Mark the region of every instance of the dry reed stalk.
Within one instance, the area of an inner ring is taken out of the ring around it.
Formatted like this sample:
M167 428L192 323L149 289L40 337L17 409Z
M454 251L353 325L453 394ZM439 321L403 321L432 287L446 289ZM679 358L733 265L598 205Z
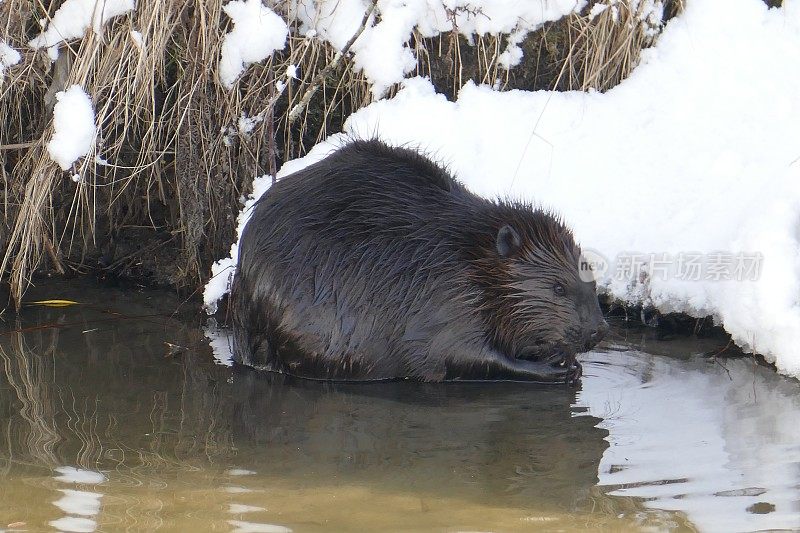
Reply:
M617 85L628 76L638 63L641 51L652 45L660 32L662 22L650 20L645 12L646 2L635 0L604 0L588 5L582 14L573 14L568 17L570 45L559 78L566 74L568 89L605 91ZM683 10L683 0L668 1L664 5L664 15L671 18ZM590 12L594 6L604 6L604 10L593 17Z

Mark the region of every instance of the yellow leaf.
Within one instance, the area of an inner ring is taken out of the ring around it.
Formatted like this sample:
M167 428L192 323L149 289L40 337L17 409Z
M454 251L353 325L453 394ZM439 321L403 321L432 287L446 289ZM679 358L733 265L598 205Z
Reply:
M73 305L77 305L80 303L75 301L70 300L54 299L49 300L44 300L31 302L27 302L28 305L38 305L50 307L65 307Z

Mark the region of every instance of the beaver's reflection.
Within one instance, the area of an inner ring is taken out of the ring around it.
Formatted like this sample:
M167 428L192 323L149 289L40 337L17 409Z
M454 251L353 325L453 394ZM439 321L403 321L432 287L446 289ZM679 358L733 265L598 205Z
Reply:
M51 468L69 465L95 470L112 469L109 482L161 484L177 471L220 470L230 465L258 472L259 485L267 478L302 487L347 485L431 497L449 497L504 506L530 507L550 503L564 510L578 508L596 482L599 461L606 447L605 431L594 427L598 418L574 417L570 405L576 395L571 389L523 384L421 384L417 383L331 384L298 380L214 365L206 348L165 356L163 340L198 347L203 339L199 330L176 321L126 321L97 323L89 309L39 312L38 323L79 323L74 327L29 330L24 322L17 327L20 332L0 337L0 413L9 422L0 428L0 436L8 446L0 451L0 465L28 463ZM137 517L137 523L150 523L148 517Z
M546 501L569 507L577 506L596 482L598 464L607 445L604 438L608 433L595 427L598 419L586 416L574 417L570 406L575 394L569 390L523 384L421 384L417 383L335 384L304 381L241 369L236 372L230 390L232 409L232 437L240 451L249 454L248 463L264 465L270 472L321 484L351 483L460 497L473 497L513 505Z

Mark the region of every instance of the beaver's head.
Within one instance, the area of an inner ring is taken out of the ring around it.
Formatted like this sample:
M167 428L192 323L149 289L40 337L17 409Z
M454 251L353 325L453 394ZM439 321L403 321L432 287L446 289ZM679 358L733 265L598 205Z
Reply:
M571 363L577 353L589 350L603 338L609 329L600 309L594 280L584 281L580 275L581 250L576 244L570 230L555 215L520 203L500 203L492 217L492 233L484 238L480 258L476 258L476 279L481 288L481 310L488 327L490 338L502 352L517 358Z

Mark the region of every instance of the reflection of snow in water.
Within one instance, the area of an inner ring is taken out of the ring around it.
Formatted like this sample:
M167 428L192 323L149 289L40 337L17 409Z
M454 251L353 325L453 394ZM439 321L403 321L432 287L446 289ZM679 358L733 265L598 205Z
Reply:
M238 468L230 468L225 473L232 476L241 476L254 475L258 473L254 471L246 469Z
M291 533L292 529L282 526L270 524L253 523L239 520L228 520L228 524L234 527L233 532L236 533Z
M231 514L240 514L253 512L266 511L267 509L263 507L256 506L243 504L230 503L228 511Z
M96 530L97 524L94 520L86 518L68 516L48 522L52 527L60 531L79 533L90 533Z
M610 446L603 455L599 469L600 485L610 487L611 494L644 498L652 508L682 511L703 531L735 531L759 529L800 527L798 492L800 485L800 396L797 384L756 366L748 359L723 361L726 368L698 357L682 360L632 351L623 352L589 354L584 365L585 375L575 407L586 407L591 415L603 418L600 426L608 430Z
M96 520L90 517L95 517L100 513L102 493L70 489L57 489L63 495L52 503L67 515L49 522L50 526L61 531L89 533L96 530L97 526ZM106 477L99 472L71 467L60 467L55 470L61 475L54 476L55 480L64 483L70 483L86 485L95 485L105 481Z
M53 477L55 480L66 483L97 484L104 482L106 480L105 476L101 473L94 471L65 466L54 469L61 475Z
M81 515L93 516L98 514L100 509L102 494L90 492L67 489L60 489L58 490L65 495L62 498L53 502L54 505L66 513Z
M210 318L207 324L203 329L204 334L208 340L213 352L213 355L216 363L226 366L232 366L233 362L233 357L232 344L233 340L231 330L218 326L216 319Z
M239 486L229 485L222 488L223 491L232 494L246 493L253 492L252 489L247 488Z
M227 523L233 527L233 533L291 533L292 529L279 525L242 520L242 514L248 513L263 512L268 510L265 508L251 505L234 503L229 503L228 511L231 515L235 515L236 519L227 520ZM234 468L226 471L226 474L233 476L252 475L258 473L253 471L244 469ZM225 486L222 490L230 494L245 493L252 492L252 489L247 489L240 487ZM230 490L234 488L241 490Z

